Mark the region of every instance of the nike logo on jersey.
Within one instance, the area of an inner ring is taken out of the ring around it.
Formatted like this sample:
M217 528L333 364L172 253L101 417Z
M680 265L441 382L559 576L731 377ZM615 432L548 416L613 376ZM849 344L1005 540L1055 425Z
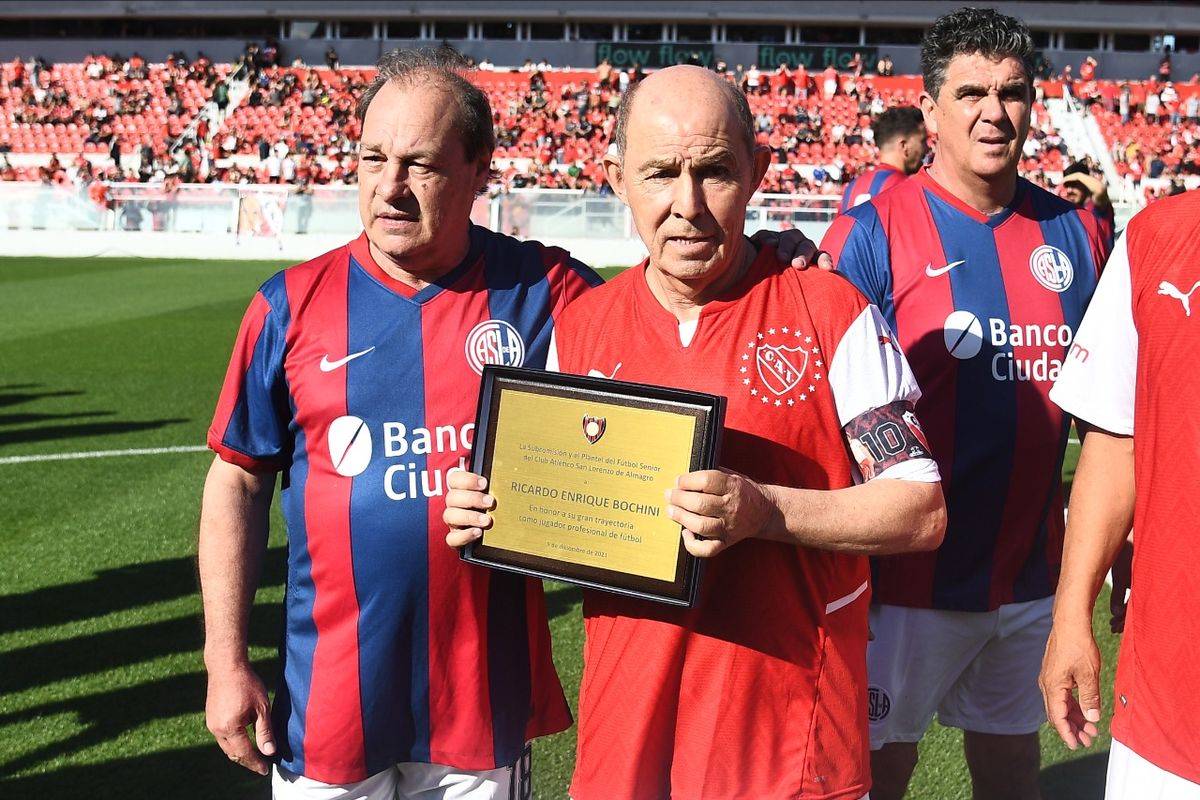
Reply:
M367 354L374 350L374 346L364 350L354 353L348 355L343 358L333 361L329 360L328 354L324 355L319 363L319 367L322 372L330 372L339 368L345 365L349 362L357 358Z
M1169 281L1161 281L1157 293L1160 295L1171 297L1180 301L1185 311L1185 315L1190 317L1190 297L1200 286L1200 281L1196 282L1186 294Z
M954 268L965 263L965 259L949 263L942 267L934 268L931 263L927 263L925 270L926 275L931 278L940 276L948 272Z

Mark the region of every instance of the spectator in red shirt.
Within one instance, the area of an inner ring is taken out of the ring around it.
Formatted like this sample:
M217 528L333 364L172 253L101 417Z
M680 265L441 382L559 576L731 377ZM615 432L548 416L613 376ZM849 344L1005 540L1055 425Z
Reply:
M1080 81L1087 82L1095 80L1096 70L1098 63L1096 59L1091 56L1087 56L1080 66L1079 75Z

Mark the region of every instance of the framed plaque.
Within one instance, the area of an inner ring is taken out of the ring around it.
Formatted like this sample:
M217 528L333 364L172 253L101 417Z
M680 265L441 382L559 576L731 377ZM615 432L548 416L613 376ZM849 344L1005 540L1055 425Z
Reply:
M621 381L518 368L487 366L483 373L471 466L473 471L488 478L488 491L496 500L492 527L478 540L462 548L464 561L682 606L694 603L701 563L684 549L680 526L667 517L664 495L682 473L716 467L725 400L720 396Z

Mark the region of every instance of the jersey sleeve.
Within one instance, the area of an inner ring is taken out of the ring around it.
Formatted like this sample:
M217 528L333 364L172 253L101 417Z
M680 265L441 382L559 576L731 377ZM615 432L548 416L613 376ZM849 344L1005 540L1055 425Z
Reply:
M842 337L829 363L827 373L839 416L852 454L858 462L864 479L883 477L933 482L941 479L913 410L921 392L907 360L896 343L895 338L875 306L867 305L852 322ZM865 460L879 466L878 470L862 468Z
M886 309L891 295L891 282L890 261L885 237L879 228L878 217L870 206L864 204L835 219L823 238L820 249L828 252L833 260L834 268L850 280L873 304L882 309Z
M1096 215L1087 209L1081 208L1075 212L1082 222L1087 234L1088 244L1097 274L1101 273L1113 250L1112 239L1106 239Z
M1050 399L1070 414L1115 434L1133 435L1138 334L1132 316L1132 290L1126 238L1124 234L1117 242L1078 330L1058 378L1050 393Z
M213 421L208 432L208 446L224 460L253 472L276 471L288 466L289 414L283 363L285 336L279 320L261 291L253 299L242 320Z
M578 260L571 257L566 251L559 248L549 247L545 250L545 257L548 274L554 277L555 299L552 315L556 318L568 304L587 290L602 283L603 279L592 269Z

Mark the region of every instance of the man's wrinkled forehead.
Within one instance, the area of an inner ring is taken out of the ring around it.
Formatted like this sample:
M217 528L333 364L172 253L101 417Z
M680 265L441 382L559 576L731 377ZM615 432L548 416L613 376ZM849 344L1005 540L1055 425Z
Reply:
M1002 76L1002 82L1006 84L1019 82L1032 86L1032 76L1027 72L1021 59L1009 53L989 53L977 50L972 52L956 53L947 65L947 82L951 81L951 75L956 74L960 83L965 75L979 76L984 72L994 79Z
M738 162L747 148L740 143L737 134L737 121L731 110L721 111L711 106L705 109L685 108L669 104L654 105L647 103L635 109L629 120L627 143L628 155L638 161L661 160L707 164L726 161L732 164Z

